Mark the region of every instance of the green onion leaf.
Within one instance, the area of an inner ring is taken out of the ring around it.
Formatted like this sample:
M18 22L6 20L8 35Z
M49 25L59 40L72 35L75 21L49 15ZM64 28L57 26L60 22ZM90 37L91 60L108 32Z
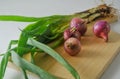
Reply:
M16 52L12 51L11 50L12 58L13 63L14 63L18 66L24 69L34 73L38 75L41 79L58 79L58 78L50 74L39 67L27 61L19 56Z
M39 20L39 18L35 17L28 17L24 16L12 15L0 15L0 21L13 21L26 22L34 22Z
M9 51L5 53L0 64L0 79L3 79L5 72L8 62L9 56L10 56L10 52Z

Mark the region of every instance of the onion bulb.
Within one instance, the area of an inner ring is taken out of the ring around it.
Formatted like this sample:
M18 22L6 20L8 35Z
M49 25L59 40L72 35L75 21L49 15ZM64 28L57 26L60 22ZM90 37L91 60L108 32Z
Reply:
M76 38L72 37L68 39L64 42L64 48L67 53L72 56L73 56L79 53L81 49L81 44L79 40Z
M73 18L70 23L70 27L73 28L74 28L80 32L82 36L84 35L87 30L86 21L80 18L76 18L78 17L74 18Z
M74 33L72 33L71 37L78 38L76 39L81 40L81 35L78 31L74 31Z
M99 20L101 21L98 21L94 24L93 29L94 34L98 37L103 38L105 41L106 43L108 40L108 34L110 31L110 26L108 22L103 20Z
M64 40L66 40L71 37L74 37L78 39L79 41L81 39L81 35L78 31L73 28L69 28L65 30L64 33Z
M69 28L65 30L63 34L64 38L64 40L66 40L71 37L72 33L70 32L70 28Z

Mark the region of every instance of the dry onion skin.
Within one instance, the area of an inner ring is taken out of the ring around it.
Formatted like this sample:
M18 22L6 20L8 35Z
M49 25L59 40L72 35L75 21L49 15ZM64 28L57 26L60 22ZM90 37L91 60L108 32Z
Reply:
M79 40L76 38L72 37L68 39L64 42L64 48L67 53L72 56L77 55L81 50L81 44Z

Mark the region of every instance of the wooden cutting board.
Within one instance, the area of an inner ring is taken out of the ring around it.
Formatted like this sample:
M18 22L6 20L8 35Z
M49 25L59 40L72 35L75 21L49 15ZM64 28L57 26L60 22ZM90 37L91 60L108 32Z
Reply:
M99 38L98 38L94 35L92 31L92 27L94 23L92 23L88 25L88 29L86 34L82 38L81 40L82 48L81 52L78 55L74 56L69 56L64 50L62 45L55 50L64 57L78 72L80 75L81 79L99 79L100 77L106 69L110 64L117 54L119 53L120 49L120 34L119 34L115 32L111 31L109 35L109 40L106 44L103 39ZM65 79L74 79L70 73L60 64L58 62L48 55L44 54L43 55L39 54L38 53L35 57L35 61L37 65L51 73L57 76L61 77ZM107 18L104 20L107 20L109 22L115 21L115 18ZM113 25L112 27L114 27Z

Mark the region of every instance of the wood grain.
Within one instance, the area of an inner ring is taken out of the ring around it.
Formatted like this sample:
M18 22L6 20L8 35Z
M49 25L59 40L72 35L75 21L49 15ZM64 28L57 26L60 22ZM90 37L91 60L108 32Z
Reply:
M82 47L82 49L78 55L74 56L69 56L64 50L62 45L55 50L60 54L76 69L80 75L81 79L99 79L100 77L107 68L118 53L120 50L120 34L119 34L115 32L111 31L109 35L109 40L106 44L103 39L99 38L98 38L94 35L92 31L92 27L94 23L92 23L88 25L88 29L86 35L82 37L81 41ZM53 58L46 54L36 54L35 59L36 65L37 65L51 73L57 76L61 77L65 79L74 79L70 73L60 64L55 60ZM103 19L109 21L107 22L112 22L116 20L116 18L111 17ZM29 61L29 57L27 54L26 56ZM113 25L112 27L114 27Z

